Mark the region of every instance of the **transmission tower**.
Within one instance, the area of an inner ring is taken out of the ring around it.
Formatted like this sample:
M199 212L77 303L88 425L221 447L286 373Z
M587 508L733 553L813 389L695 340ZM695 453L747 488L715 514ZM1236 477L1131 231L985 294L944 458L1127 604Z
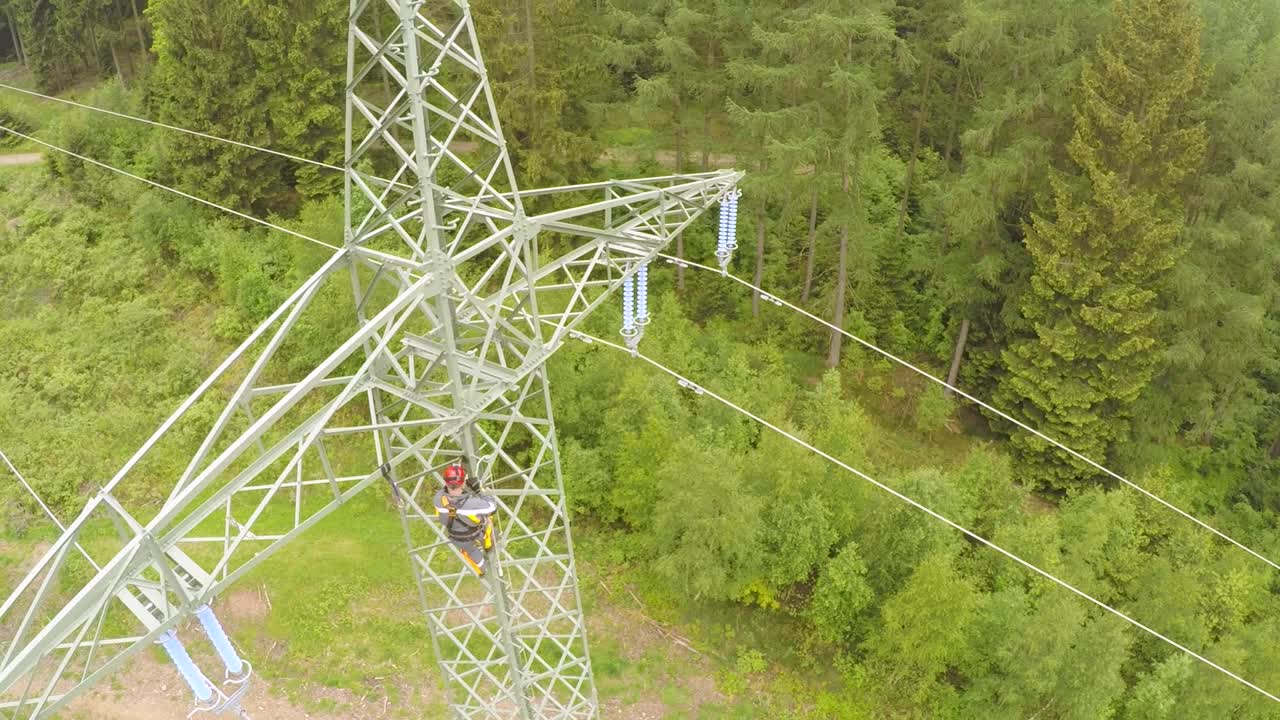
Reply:
M350 5L346 115L346 235L343 249L332 256L233 352L90 500L0 606L0 718L50 718L135 654L159 641L174 659L204 710L231 710L249 675L211 615L217 598L231 584L361 492L377 486L396 500L433 648L456 718L587 719L598 715L561 476L545 363L581 322L713 204L732 196L739 173L722 171L519 191L466 0L353 0ZM476 578L441 531L432 500L443 466L461 459L498 503L500 542L487 577ZM206 634L227 665L225 680L209 680L188 656L180 640L202 641ZM351 318L348 332L328 332L339 317ZM188 459L182 473L169 472L177 455Z

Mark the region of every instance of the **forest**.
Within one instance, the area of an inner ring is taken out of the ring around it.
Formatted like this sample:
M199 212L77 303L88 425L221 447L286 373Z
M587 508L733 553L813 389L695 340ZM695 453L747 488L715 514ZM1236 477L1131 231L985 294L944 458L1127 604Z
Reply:
M731 167L746 171L733 274L943 378L1154 493L1267 557L1280 559L1280 3L1248 0L471 0L506 137L524 187ZM550 361L556 425L590 616L621 605L705 651L692 659L665 644L637 657L602 619L591 630L602 697L620 718L643 704L665 717L849 720L901 718L1089 720L1258 719L1277 717L1273 701L725 408L706 402L625 355L574 343ZM1270 692L1280 692L1280 578L1273 564L1229 544L1129 486L837 333L714 274L666 265L655 271L654 316L641 350ZM326 258L325 252L55 153L38 166L0 167L0 446L59 514L72 515L240 339ZM348 5L331 0L0 0L0 82L341 166ZM433 671L410 608L366 624L350 608L412 595L394 514L380 498L359 507L371 520L315 529L344 544L353 581L316 583L305 557L249 581L314 600L343 618L335 631L315 608L282 608L253 631L258 648L289 646L262 666L280 691L303 703L321 686L367 693L372 675ZM343 234L342 173L58 105L0 87L0 125L339 245ZM37 505L0 474L0 597L32 544L56 537ZM714 265L714 220L706 219L669 252ZM616 307L608 305L589 324L596 335L617 333ZM713 687L675 685L685 658ZM0 131L0 156L41 148ZM333 632L358 636L347 649L327 647ZM401 717L426 717L400 692ZM674 686L653 700L642 687Z

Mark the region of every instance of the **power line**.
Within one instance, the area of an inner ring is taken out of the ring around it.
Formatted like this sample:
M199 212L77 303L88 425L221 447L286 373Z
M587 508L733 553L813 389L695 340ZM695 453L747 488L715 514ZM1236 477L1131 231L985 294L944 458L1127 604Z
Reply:
M22 133L0 124L0 131L7 132L50 149L63 153L80 160L142 182L156 188L170 192L191 200L303 240L321 245L339 252L342 248L304 234L190 194L129 172Z
M1055 439L951 384L873 344L745 280L712 267L687 260L682 260L666 254L659 254L669 261L704 270L723 276L760 293L768 301L806 316L896 363L950 390L1075 457L1155 501L1277 570L1280 570L1280 565L1155 494Z
M957 387L871 343L747 281L706 265L661 254L670 261L723 275L736 282L758 292L771 301L806 316L881 355L952 391L979 406L1008 421L1139 492L1275 569L1280 571L1280 565L1155 494L1066 445ZM1 88L77 107L274 155L337 171L344 171L344 168L261 147L147 119L79 103L0 83ZM207 205L308 241L338 250L336 246L159 184L0 126L4 130L51 148Z
M681 384L704 394L840 467L984 545L994 550L1236 681L1276 702L1280 702L1280 698L1057 577L853 467L710 390L702 387L649 357L605 340L574 330L574 336L639 358L678 380ZM1279 565L1117 473L983 401L861 338L744 280L711 267L661 254L663 258L689 266L721 274L760 293L771 301L804 315L836 331L875 352L962 396L1140 492L1280 571ZM80 160L300 239L337 250L341 248L309 236L170 187L0 125L0 130ZM106 114L270 154L332 170L344 171L344 168L273 150L46 95L0 83L2 88Z
M345 168L279 151L212 135L198 131L81 103L1 83L0 88L75 107L174 131L202 138L274 155L295 161L331 170L342 172Z
M906 495L891 488L865 473L849 465L793 434L736 404L711 390L698 385L682 375L651 358L622 346L579 331L572 331L572 335L585 342L602 345L645 361L662 372L676 379L681 386L691 388L696 394L707 396L860 478L1010 559L1188 655L1279 704L1280 698L1270 693L1240 676L1138 621L1069 583L957 523Z

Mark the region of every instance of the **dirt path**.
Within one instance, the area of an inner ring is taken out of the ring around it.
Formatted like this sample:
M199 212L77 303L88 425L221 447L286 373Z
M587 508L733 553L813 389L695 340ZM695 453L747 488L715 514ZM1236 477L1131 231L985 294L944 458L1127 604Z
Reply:
M0 155L0 166L18 166L38 164L43 161L43 155L39 153L23 153L25 154Z

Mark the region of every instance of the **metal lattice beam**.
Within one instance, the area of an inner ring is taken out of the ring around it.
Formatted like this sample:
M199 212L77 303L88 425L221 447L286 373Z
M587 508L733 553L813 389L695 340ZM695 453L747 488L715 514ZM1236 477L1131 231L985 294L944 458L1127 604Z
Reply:
M456 718L585 719L598 716L544 364L589 313L736 184L738 173L720 172L614 181L523 192L518 190L467 3L412 0L353 0L350 7L345 245L246 339L93 498L0 606L0 718L49 718L314 524L369 487L392 483L433 647ZM432 497L442 466L465 457L499 504L500 547L488 578L478 580L465 567L435 521ZM162 459L173 452L191 453L183 473L170 475ZM341 333L313 331L346 317L350 326ZM315 359L307 370L297 370L298 356ZM204 438L193 454L187 444L192 436Z

